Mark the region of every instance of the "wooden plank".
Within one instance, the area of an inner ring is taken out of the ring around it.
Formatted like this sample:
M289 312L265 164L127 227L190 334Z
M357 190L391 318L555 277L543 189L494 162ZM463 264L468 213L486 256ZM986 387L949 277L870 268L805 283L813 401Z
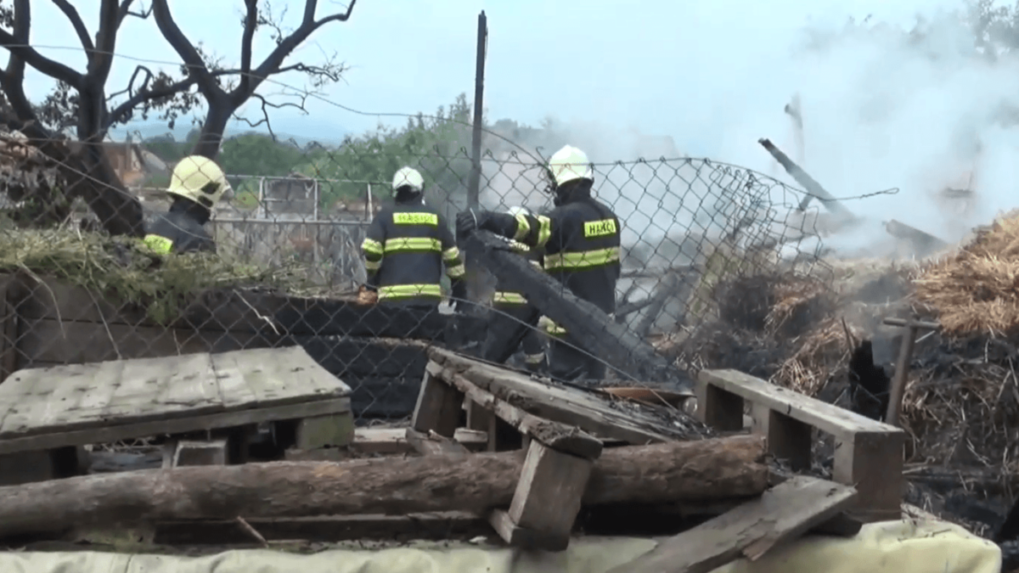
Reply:
M546 536L550 546L565 549L573 526L581 507L581 501L593 467L593 461L553 450L533 439L529 446L515 493L508 512L510 518L516 525Z
M554 449L589 459L595 459L600 455L603 447L601 441L575 427L550 420L539 418L497 398L492 394L481 389L464 377L444 368L441 375L443 379L450 381L474 402L483 408L489 409L498 417L502 419L522 433L535 439Z
M459 423L460 411L463 400L463 394L454 386L436 377L434 373L426 368L412 420L411 427L418 432L426 433L432 431L447 437L452 437Z
M361 452L367 453L392 454L409 452L413 449L408 442L406 428L355 428L354 433L354 440L350 447ZM484 448L488 442L487 433L463 428L457 428L453 439L457 442L464 445L468 450L479 450Z
M165 405L186 404L191 414L204 414L223 410L224 406L219 390L219 385L213 370L211 356L205 352L180 356L174 362L173 370L162 377L162 385L155 399L156 403Z
M63 432L47 433L14 438L0 439L0 454L54 448L63 446L113 442L120 440L166 434L175 434L209 430L219 428L228 428L275 421L291 420L307 417L333 414L349 411L351 399L344 397L310 402L214 413L197 416L156 420L146 420L120 425L108 425Z
M608 573L706 573L742 557L752 560L758 559L774 546L797 538L814 527L834 517L851 504L856 495L854 488L804 476L797 476L765 492L759 499L748 502L727 513L660 543L651 552L613 569Z
M171 410L184 410L195 413L201 413L224 409L217 393L204 391L211 386L206 382L211 374L208 354L200 353L167 359L128 360L113 363L103 363L103 370L119 367L116 378L106 381L96 377L97 389L113 386L115 390L105 403L96 404L95 409L100 411L102 419L115 420L126 416L159 415Z
M852 484L859 493L851 512L854 517L866 522L896 520L901 518L901 505L905 489L905 481L903 477L903 458L904 434L859 432L850 439L836 439L832 478L839 483Z
M699 382L696 388L697 408L697 417L705 424L717 430L725 432L739 431L743 429L744 403L744 398L711 384Z
M703 436L709 432L704 426L677 410L656 409L640 403L615 401L607 396L533 379L529 375L486 364L441 348L433 348L428 352L433 361L454 370L496 397L539 417L558 421L578 427L601 438L614 438L633 444L643 444ZM660 412L670 412L664 417Z
M758 378L733 370L700 370L699 377L705 384L710 384L757 404L762 404L841 439L851 439L853 435L860 432L873 433L902 434L902 430L890 425L875 421L855 413L787 389L770 384Z
M790 469L794 471L805 471L810 469L812 457L812 426L797 420L761 404L753 404L754 432L766 436L770 454L789 465Z
M62 367L58 369L22 370L15 373L0 387L0 407L5 407L6 411L0 418L0 436L24 432L36 425L54 423L64 411L80 409L82 402L95 400L103 391L96 386L95 379L102 369L101 364L89 364L72 367ZM107 400L114 388L110 388L100 397Z
M529 550L540 549L558 551L566 548L557 546L554 543L561 543L562 539L551 539L547 536L536 532L530 531L516 524L505 510L495 509L489 513L489 522L498 535L511 546Z
M94 426L127 424L148 420L184 417L216 410L225 410L223 395L233 396L230 409L262 407L349 395L349 388L320 367L298 347L272 350L238 351L214 356L213 365L217 359L232 365L237 374L230 378L243 380L236 387L219 385L219 395L207 392L208 382L199 383L189 376L209 375L200 364L202 359L189 356L106 362L95 366L69 366L19 372L0 388L0 403L16 404L20 414L12 417L9 412L0 428L0 438L76 430ZM255 378L254 391L244 384L248 372L261 372L264 364L270 364L286 360L289 379L286 384L272 389L265 380ZM46 385L40 393L38 381L57 386L54 392L75 392L81 395L80 400L55 400ZM179 389L191 388L196 393L191 395L166 394L164 384L182 381L186 378L191 382L175 387ZM174 401L159 402L159 397L171 397ZM236 398L237 393L247 399L243 401Z
M17 298L17 286L10 275L1 275L0 280L0 384L18 369L18 358L17 349L19 317L14 305Z
M270 404L296 397L349 395L350 388L315 362L301 346L258 349L213 354L211 360L219 383L220 393L225 408L248 407L253 404Z
M427 435L409 428L405 431L407 443L411 445L413 449L422 455L452 455L456 456L468 454L467 448L462 444L433 432Z
M468 399L465 401L467 412L467 428L470 429L484 432L488 441L485 447L486 451L497 451L498 445L498 438L496 430L496 418L491 411L481 407L476 403Z

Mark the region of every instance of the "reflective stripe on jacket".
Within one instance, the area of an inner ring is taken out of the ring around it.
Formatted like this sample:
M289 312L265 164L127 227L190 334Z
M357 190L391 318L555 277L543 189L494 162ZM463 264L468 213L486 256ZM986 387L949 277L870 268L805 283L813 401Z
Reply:
M463 280L465 270L461 256L445 219L434 209L417 201L398 203L383 208L373 220L361 245L370 286L377 287L380 300L417 302L435 304L442 298L440 282L444 266L446 274L455 284Z

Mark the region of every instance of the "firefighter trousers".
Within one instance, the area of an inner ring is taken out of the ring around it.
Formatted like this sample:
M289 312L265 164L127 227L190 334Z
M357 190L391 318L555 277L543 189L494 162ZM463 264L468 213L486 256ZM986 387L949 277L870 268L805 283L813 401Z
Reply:
M528 369L537 370L543 367L545 362L545 350L541 335L537 329L539 312L530 305L522 304L495 305L481 352L481 359L501 364L509 360L522 345Z
M594 356L579 350L565 343L572 342L568 337L564 339L553 338L550 344L548 370L552 377L566 381L595 380L604 380L606 373L606 366Z

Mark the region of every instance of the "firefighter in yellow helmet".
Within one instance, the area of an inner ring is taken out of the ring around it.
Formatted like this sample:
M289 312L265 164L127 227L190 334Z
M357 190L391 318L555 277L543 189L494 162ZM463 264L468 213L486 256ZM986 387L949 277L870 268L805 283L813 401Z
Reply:
M441 282L443 267L451 282L453 300L457 303L466 296L465 269L460 253L446 220L437 210L425 204L423 200L424 180L418 170L404 166L394 176L392 186L395 196L395 202L382 208L371 222L362 246L368 278L366 289L376 292L379 303L435 309L442 299Z
M521 293L503 290L497 287L493 300L494 315L488 328L485 341L482 347L482 358L491 362L504 363L521 347L527 369L533 372L541 371L546 366L546 355L545 344L537 328L538 312ZM511 247L538 269L542 268L541 249L533 249L519 242L510 240ZM513 207L508 210L509 215L531 215L530 211L522 207Z
M611 209L592 197L594 178L593 167L586 154L578 148L568 145L553 154L547 165L548 191L553 195L555 208L547 215L507 214L492 212L462 212L457 217L458 233L470 233L474 228L486 230L523 243L533 248L544 248L544 269L578 297L595 305L608 315L615 311L616 284L620 275L620 222ZM566 380L596 380L604 378L605 366L595 357L553 338L550 345L549 373L554 377ZM577 347L569 332L564 332L565 341Z
M156 216L147 227L144 242L151 248L159 253L216 252L216 244L204 226L211 216L213 208L222 197L230 192L231 188L222 169L212 160L202 156L190 156L183 159L174 167L167 192L171 197L173 202L168 212Z

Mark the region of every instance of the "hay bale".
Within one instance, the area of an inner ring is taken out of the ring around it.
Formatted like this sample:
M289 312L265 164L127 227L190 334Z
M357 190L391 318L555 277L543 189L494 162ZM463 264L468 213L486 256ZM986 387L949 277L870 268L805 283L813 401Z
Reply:
M914 280L916 300L934 311L946 333L956 335L976 332L1014 334L1019 332L1019 217L1013 217L998 219L991 227L979 231L974 240L953 254L924 268Z

